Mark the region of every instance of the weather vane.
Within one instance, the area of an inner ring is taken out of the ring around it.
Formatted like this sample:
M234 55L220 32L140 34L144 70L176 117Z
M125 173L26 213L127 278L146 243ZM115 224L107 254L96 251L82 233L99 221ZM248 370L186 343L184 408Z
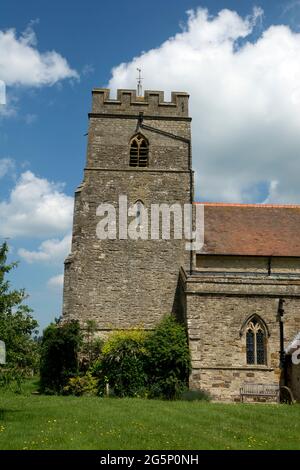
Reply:
M137 78L137 96L142 96L143 92L142 91L142 82L143 78L141 76L141 68L137 68L137 69L139 76Z

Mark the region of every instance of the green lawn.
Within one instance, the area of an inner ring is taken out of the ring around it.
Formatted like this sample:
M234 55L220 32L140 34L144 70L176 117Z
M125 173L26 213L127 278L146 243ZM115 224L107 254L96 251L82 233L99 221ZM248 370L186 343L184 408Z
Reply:
M136 399L103 399L95 397L64 397L31 395L31 386L28 385L20 396L9 392L0 392L0 449L128 449L263 449L300 449L300 405L291 406L285 405L219 404L200 402L171 402Z

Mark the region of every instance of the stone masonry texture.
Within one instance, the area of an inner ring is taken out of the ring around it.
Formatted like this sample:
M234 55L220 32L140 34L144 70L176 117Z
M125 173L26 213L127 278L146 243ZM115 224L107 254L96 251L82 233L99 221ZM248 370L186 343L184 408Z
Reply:
M130 168L129 163L129 147L131 138L136 134L139 113L143 112L146 125L190 140L190 120L188 116L188 95L184 93L172 93L172 103L164 103L162 92L146 92L143 100L136 98L134 91L118 90L118 100L109 100L108 90L93 90L93 111L90 115L87 158L83 182L76 191L73 232L72 251L65 264L64 307L64 319L79 319L82 325L89 319L95 320L100 331L140 326L151 328L165 315L175 310L174 302L180 266L189 269L190 253L184 249L185 240L98 240L95 230L100 219L95 212L100 203L109 203L117 207L120 195L127 195L129 206L139 200L149 209L152 204L191 203L192 177L188 144L158 133L146 130L139 130L149 142L149 166L145 168Z
M279 366L279 325L277 312L279 296L285 299L284 330L285 342L286 346L293 338L296 332L300 330L300 278L292 279L272 278L268 276L254 277L220 273L216 276L205 274L189 276L182 271L181 275L184 292L186 317L193 370L190 380L190 386L208 391L214 399L233 401L239 401L240 386L247 382L251 383L278 384L282 381L282 372ZM266 326L267 330L266 346L267 360L265 365L246 365L246 343L244 326L247 319L253 315L259 316Z
M189 387L208 391L215 400L240 401L240 388L244 383L265 384L282 384L283 374L279 364L280 335L277 311L279 298L284 298L284 341L286 346L300 330L300 246L299 242L300 206L263 206L207 203L204 212L204 229L205 241L202 251L193 254L186 250L185 239L134 240L117 238L101 240L97 237L96 228L101 218L96 212L99 204L110 203L117 209L120 195L126 196L130 206L141 200L145 208L150 209L151 204L188 204L193 202L193 173L191 163L191 120L188 113L188 93L172 92L170 102L166 102L162 91L145 91L144 97L137 97L135 90L118 90L116 99L111 99L108 89L93 89L92 111L89 115L89 126L86 165L82 182L76 190L71 253L65 262L63 321L78 319L84 329L87 320L95 320L99 335L106 336L111 330L135 327L153 328L165 314L174 313L185 322L192 359L192 371ZM246 359L246 333L245 326L252 315L256 315L265 326L267 359L264 365L248 365ZM149 143L149 159L147 168L129 167L130 140L138 133L142 134ZM299 366L290 366L289 375L295 398L300 399Z

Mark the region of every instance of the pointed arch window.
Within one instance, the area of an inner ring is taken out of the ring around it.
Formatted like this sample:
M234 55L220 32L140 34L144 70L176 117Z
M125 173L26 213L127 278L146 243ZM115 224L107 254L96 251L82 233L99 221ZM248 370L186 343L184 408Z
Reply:
M130 159L129 166L134 167L148 167L149 146L148 142L146 138L140 134L139 134L135 136L131 139L130 146Z
M266 365L266 332L263 324L258 317L252 317L248 322L245 329L246 331L246 356L247 364L258 365Z
M136 221L138 226L141 226L142 224L142 213L144 209L144 205L142 201L141 200L137 200L134 206L136 211Z

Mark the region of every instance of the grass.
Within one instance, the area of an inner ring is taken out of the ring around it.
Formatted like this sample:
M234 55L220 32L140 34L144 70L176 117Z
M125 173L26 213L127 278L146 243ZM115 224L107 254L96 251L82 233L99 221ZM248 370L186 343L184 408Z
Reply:
M173 402L136 399L112 399L93 397L72 397L31 395L34 385L33 381L28 381L21 395L0 391L0 449L91 449L106 450L119 449L123 450L136 449L150 450L187 449L300 449L300 405L222 404L202 402L189 402L179 401Z

